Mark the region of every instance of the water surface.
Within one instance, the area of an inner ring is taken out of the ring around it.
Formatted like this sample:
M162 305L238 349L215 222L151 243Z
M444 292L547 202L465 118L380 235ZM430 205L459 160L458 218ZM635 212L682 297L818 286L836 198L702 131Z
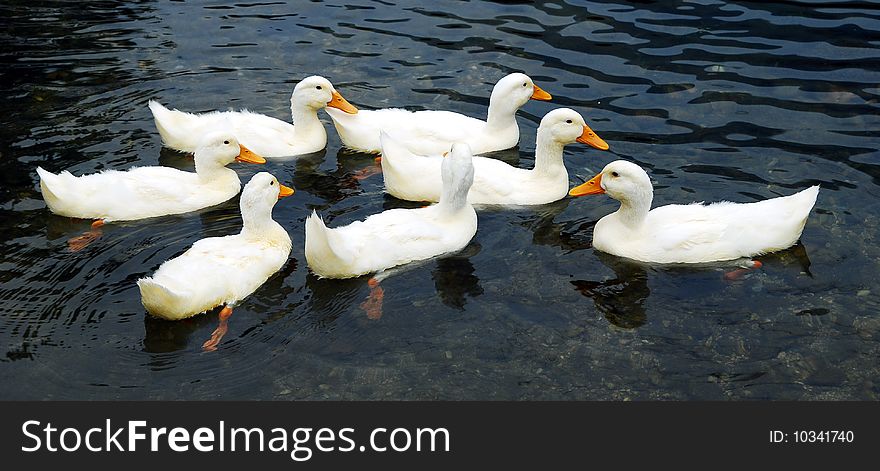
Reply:
M871 2L522 2L413 2L332 0L312 2L4 2L0 81L0 246L0 399L877 399L880 394L880 333L877 231L880 211L880 109L880 7ZM617 206L605 196L564 200L532 209L481 211L477 236L462 253L403 269L386 279L383 317L369 320L361 307L370 290L366 280L319 280L309 273L303 254L303 223L313 208L335 227L389 208L413 206L383 194L381 177L354 178L374 163L371 156L344 151L325 113L330 142L324 152L263 167L235 165L243 180L265 168L298 192L276 205L275 218L291 232L295 245L288 265L234 310L229 333L216 353L199 350L217 322L213 314L173 323L149 318L141 306L136 281L201 238L234 233L240 226L237 199L193 214L109 225L98 242L77 253L68 252L66 240L87 230L89 222L51 215L41 198L35 166L79 174L156 163L191 170L191 158L162 148L146 104L150 98L191 112L245 107L287 120L290 93L297 80L314 73L328 77L351 103L363 108L450 109L482 118L493 82L510 71L524 71L555 97L552 102L529 102L518 115L523 135L519 148L494 155L516 165L532 166L536 127L543 114L559 106L575 108L611 146L611 153L572 144L564 156L574 186L619 157L645 166L655 184L655 204L724 200L746 202L790 194L818 183L823 187L799 246L761 259L765 268L732 281L723 278L729 267L647 267L596 252L590 245L593 224Z

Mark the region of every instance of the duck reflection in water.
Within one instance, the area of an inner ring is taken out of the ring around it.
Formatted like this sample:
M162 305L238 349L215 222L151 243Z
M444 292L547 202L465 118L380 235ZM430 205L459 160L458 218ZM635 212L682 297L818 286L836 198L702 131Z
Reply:
M382 317L386 290L379 282L430 263L437 264L431 273L438 296L443 304L462 311L466 303L466 298L482 295L483 291L478 277L474 275L475 269L469 258L479 253L481 249L479 243L472 241L469 245L456 254L395 267L378 274L346 279L321 279L310 273L305 283L312 294L306 310L316 316L315 323L332 322L361 299L363 299L358 305L369 320L378 320ZM369 291L365 299L358 297L365 285Z
M436 265L431 274L438 295L443 304L462 311L466 302L465 295L476 296L482 294L483 290L479 285L479 278L473 275L475 269L468 258L479 252L481 248L478 243L472 242L460 252L456 254L433 259ZM385 289L378 282L405 271L411 271L416 267L432 261L428 259L422 263L416 262L387 270L370 278L367 283L370 290L368 297L360 306L370 320L377 320L382 318Z
M645 323L647 319L645 303L650 293L645 267L634 262L601 252L594 251L600 261L615 272L616 278L604 281L576 280L571 282L580 293L593 300L597 309L613 324L621 328L632 329L639 327ZM567 198L535 208L531 217L524 218L520 224L533 232L533 244L558 247L566 251L580 251L592 248L589 239L581 234L591 233L596 221L589 221L567 229L564 224L555 222L554 218L567 208L572 199Z
M745 259L718 263L687 265L652 265L615 256L596 250L595 254L600 261L615 272L616 278L603 281L577 280L571 282L575 289L585 296L592 299L597 310L603 314L609 322L618 327L629 329L641 327L647 320L647 300L651 292L648 286L648 271L659 271L671 273L693 272L695 270L715 270L723 273L719 278L720 287L741 281L758 272L753 268L732 268L750 260ZM799 273L812 277L810 270L811 263L805 246L799 242L791 248L759 257L762 262L758 267L781 267L797 266Z
M475 268L469 259L480 252L482 246L477 242L473 241L460 252L451 256L437 259L435 268L432 272L432 277L438 294L444 305L463 311L467 297L476 297L483 293L479 278L474 274Z
M361 181L370 177L381 173L381 156L356 151L342 147L337 153L337 172L348 185L358 186Z
M647 281L647 273L644 265L636 262L601 252L595 250L595 254L600 261L615 272L616 278L603 281L575 280L570 283L583 295L592 299L597 310L603 314L609 322L618 327L626 329L635 329L645 324L647 320L646 302L650 292Z
M796 263L801 267L801 272L811 278L814 276L810 270L811 262L808 254L806 248L800 240L794 246L787 250L775 253L765 257L765 261L777 260L787 265Z
M532 244L561 248L568 251L587 249L591 247L589 240L581 236L587 229L591 231L596 222L592 222L572 229L567 229L564 224L555 222L555 218L566 209L571 201L569 197L554 202L533 207L523 208L523 216L518 224L533 233Z
M442 302L446 305L460 310L464 309L466 295L475 296L482 294L483 290L479 285L479 278L473 275L475 269L468 259L480 252L481 246L476 242L472 241L469 245L456 254L411 263L389 269L370 278L367 283L370 290L368 297L360 306L370 320L379 320L382 316L385 291L379 283L383 280L401 273L411 271L415 268L431 262L436 263L436 268L432 272L435 288Z
M171 321L144 314L145 336L143 340L144 351L151 353L167 353L187 349L190 345L193 334L199 331L209 331L215 327L217 316L223 306L217 308L204 314L191 317L183 320ZM204 339L198 339L197 345L201 346Z
M335 203L360 192L359 174L365 167L374 165L374 155L350 151L343 148L336 153L336 169L328 172L319 168L325 161L326 150L299 156L294 161L295 170L291 174L294 186L298 191L302 191L320 198L326 203L314 209L328 209Z
M306 279L306 286L311 294L306 305L306 316L311 319L311 324L316 328L326 328L332 325L343 314L350 311L352 305L358 303L361 299L362 291L365 284L369 286L372 278L366 276L344 279L332 279L320 278L310 272ZM370 301L370 297L360 305L363 310L363 304ZM370 286L371 295L375 288ZM377 303L381 310L381 302ZM372 315L368 312L368 318Z

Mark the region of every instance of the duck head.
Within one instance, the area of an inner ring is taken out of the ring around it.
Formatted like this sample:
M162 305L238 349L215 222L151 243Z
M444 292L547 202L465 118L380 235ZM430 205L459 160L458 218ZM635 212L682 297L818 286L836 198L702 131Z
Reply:
M356 114L358 110L345 99L333 86L330 81L323 77L319 76L311 76L304 79L297 84L291 97L291 104L292 108L305 107L316 110L326 107L336 108L350 114Z
M593 132L579 113L569 108L560 108L547 113L541 121L539 127L538 132L539 136L549 136L549 138L558 143L564 145L576 142L580 142L601 150L608 150L609 146L606 142Z
M245 228L252 230L258 230L270 222L272 209L278 200L294 193L293 189L283 185L271 174L267 172L261 172L254 175L246 185L242 191L240 199L240 208Z
M644 203L646 199L650 206L653 190L649 176L640 166L627 161L619 160L610 163L598 174L590 180L572 189L569 194L574 197L604 193L613 198L625 204L634 203Z
M494 87L490 99L490 107L495 103L508 103L516 108L520 108L531 99L546 101L553 99L551 95L536 85L530 77L522 73L512 73L499 80Z
M241 145L233 134L229 132L215 132L206 135L197 149L196 148L194 159L196 167L196 171L220 168L225 166L235 161L256 164L262 164L267 163L265 159Z

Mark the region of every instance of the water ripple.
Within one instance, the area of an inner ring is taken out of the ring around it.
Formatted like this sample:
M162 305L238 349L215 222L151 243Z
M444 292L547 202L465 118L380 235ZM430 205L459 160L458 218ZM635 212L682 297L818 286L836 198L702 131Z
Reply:
M869 275L880 269L877 235L880 224L880 113L880 7L870 1L838 1L626 3L615 0L526 2L438 2L416 6L364 0L332 0L296 4L274 1L196 4L146 1L84 2L74 10L63 2L8 2L1 6L0 62L4 67L0 120L0 343L1 397L53 399L337 398L478 399L877 399L879 286ZM146 102L151 99L191 111L246 108L288 121L290 90L305 75L327 75L348 100L362 108L452 109L483 118L494 81L512 71L525 71L555 97L551 103L529 103L519 112L520 147L492 156L518 166L533 165L536 128L545 112L560 106L576 108L612 147L607 154L577 144L566 147L565 160L573 185L591 177L612 159L625 158L645 167L654 181L656 204L725 200L747 202L789 193L818 183L824 188L799 246L764 259L765 269L733 282L723 280L724 267L666 268L634 265L592 250L590 241L596 221L616 207L607 197L581 198L523 210L482 209L477 237L461 254L412 266L385 279L383 317L370 320L361 306L371 292L366 279L320 280L308 272L303 252L303 221L315 209L332 225L346 224L388 208L417 206L383 194L381 177L355 178L374 165L372 156L345 151L323 112L330 139L326 151L263 167L235 166L243 181L264 168L297 188L296 196L280 201L273 212L295 241L290 261L257 292L237 306L221 349L207 354L198 348L216 326L216 312L175 323L146 316L135 282L201 238L235 233L240 226L237 199L188 215L108 225L101 239L81 252L68 252L66 240L88 229L88 222L50 215L42 201L34 167L83 173L157 164L192 170L192 157L161 149Z

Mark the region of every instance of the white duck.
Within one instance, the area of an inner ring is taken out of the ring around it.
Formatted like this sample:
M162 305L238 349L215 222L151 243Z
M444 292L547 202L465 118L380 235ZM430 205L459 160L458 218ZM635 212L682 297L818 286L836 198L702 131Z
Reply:
M543 118L537 131L537 144L535 152L535 165L533 169L517 168L496 159L477 156L473 158L474 182L468 194L468 200L473 204L533 205L552 202L565 197L569 187L569 176L563 161L563 149L566 144L580 142L602 150L608 150L608 145L589 128L580 114L568 108L552 110ZM416 155L384 132L382 136L382 164L386 192L398 198L413 201L439 201L442 189L440 161L444 159L441 155L427 156Z
M305 222L305 255L309 266L317 276L329 278L349 278L380 271L410 262L433 257L462 249L469 243L477 230L477 217L472 205L467 200L468 191L473 181L474 172L471 153L466 144L455 144L450 154L442 163L443 181L443 193L438 204L418 209L392 209L342 227L329 229L315 212Z
M622 203L618 211L599 220L593 231L593 245L596 249L615 255L645 262L662 263L697 263L733 260L785 249L795 244L800 237L809 214L817 199L820 186L814 186L793 195L751 203L722 202L711 204L667 205L650 210L654 192L649 177L643 169L630 162L619 160L609 164L594 178L570 191L571 197L605 193Z
M205 138L195 153L195 173L162 166L135 167L125 171L111 170L77 177L65 170L57 175L37 167L44 199L52 212L63 216L101 220L105 222L132 220L189 212L221 203L235 196L242 187L237 173L225 166L235 161L262 164L266 160L240 144L232 134L212 133Z
M220 325L203 347L214 350L227 329L226 323L235 304L255 291L287 262L291 248L291 240L284 228L272 219L272 209L279 199L294 193L293 189L281 185L275 177L265 171L252 176L242 192L240 203L243 226L239 234L222 237L212 237L198 240L184 253L163 263L152 276L138 280L143 305L151 315L170 320L184 319L222 305L226 305L220 313Z
M345 146L358 151L376 153L380 151L380 131L384 130L403 142L413 152L423 155L448 151L454 142L468 143L474 155L513 147L519 142L519 129L515 117L517 110L530 99L551 100L551 95L541 89L525 74L513 73L498 81L491 94L487 120L481 120L450 111L420 111L414 112L394 108L375 110L361 110L357 115L348 115L332 109L327 110Z
M299 82L294 89L290 100L293 125L278 119L244 110L195 114L169 109L155 101L148 102L158 130L166 147L186 152L193 152L201 139L208 132L220 130L231 130L241 143L266 158L277 158L317 152L326 146L327 136L323 125L318 118L317 111L326 107L338 109L344 114L359 112L356 108L345 100L327 79L319 76L310 76Z

